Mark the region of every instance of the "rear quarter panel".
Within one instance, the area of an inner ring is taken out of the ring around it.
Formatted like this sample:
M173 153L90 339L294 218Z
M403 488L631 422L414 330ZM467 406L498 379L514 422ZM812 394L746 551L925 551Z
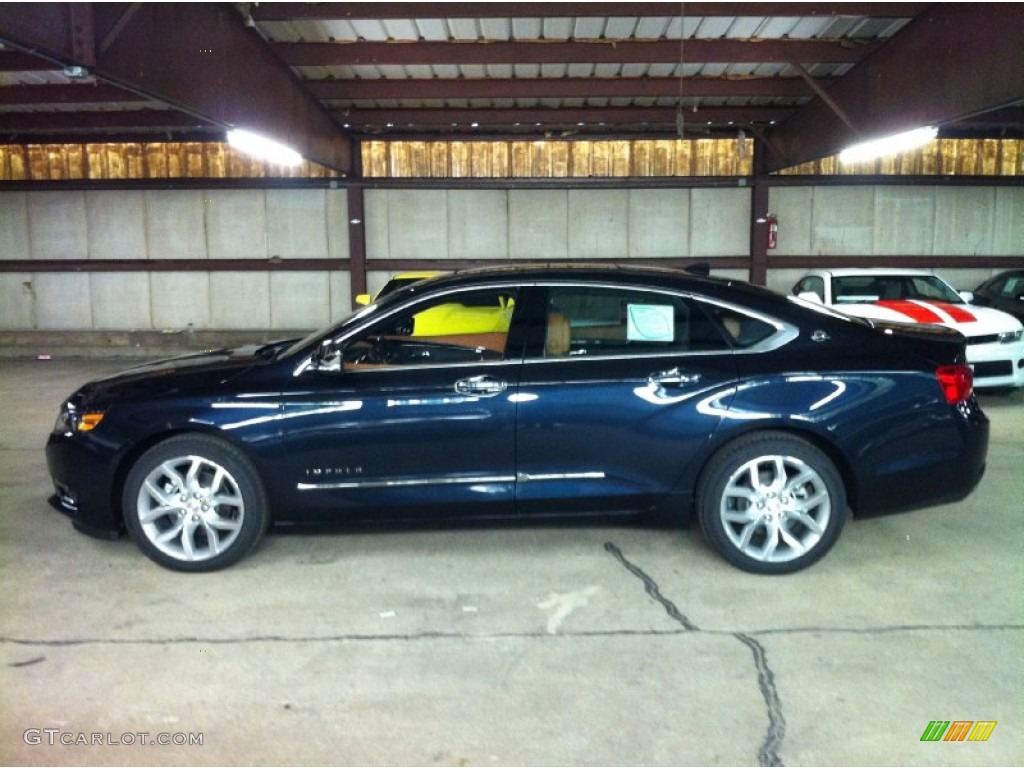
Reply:
M770 429L782 430L804 437L828 454L844 477L852 510L861 516L926 505L964 496L975 486L984 462L988 425L973 399L959 408L948 405L936 381L933 362L882 334L870 330L861 338L839 340L831 346L802 341L767 354L737 355L740 382L702 459L690 466L695 470L686 480L690 494L699 480L699 470L713 454L725 444L748 432ZM933 356L949 364L956 356L956 344L932 349Z

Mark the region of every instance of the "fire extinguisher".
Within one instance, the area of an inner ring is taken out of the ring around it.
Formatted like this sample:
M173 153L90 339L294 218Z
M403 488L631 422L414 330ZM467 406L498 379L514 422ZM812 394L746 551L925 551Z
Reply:
M778 242L778 219L776 215L772 213L768 213L765 218L765 221L767 225L767 249L776 249Z

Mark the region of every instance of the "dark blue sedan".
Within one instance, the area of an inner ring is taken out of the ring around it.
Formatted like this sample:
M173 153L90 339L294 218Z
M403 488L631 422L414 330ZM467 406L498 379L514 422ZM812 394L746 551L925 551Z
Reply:
M113 536L126 529L145 554L166 567L186 571L209 571L234 563L254 548L270 524L474 516L505 518L666 513L683 522L696 516L711 545L733 565L758 573L785 573L811 565L833 547L848 513L871 514L962 499L974 489L984 471L989 423L974 397L963 337L950 329L869 323L749 285L666 270L616 267L568 266L501 268L458 273L413 284L302 340L180 358L143 366L82 387L64 402L46 450L58 505L84 533Z

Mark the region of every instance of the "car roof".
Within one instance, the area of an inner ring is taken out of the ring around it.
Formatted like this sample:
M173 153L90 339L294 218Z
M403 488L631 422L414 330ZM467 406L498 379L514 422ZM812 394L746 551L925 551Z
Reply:
M622 280L653 286L671 284L674 288L688 285L692 287L706 287L743 286L764 291L768 290L741 281L702 276L685 270L665 267L617 263L587 262L580 261L488 266L459 270L433 278L421 286L436 286L443 283L455 284L475 281L481 278L492 278L496 281L524 282L553 280L608 281L614 282Z
M809 271L807 275L829 275L834 277L857 276L922 276L935 277L934 273L927 270L919 269L889 268L837 268L835 269L817 269Z
M425 279L447 274L446 272L438 270L423 270L419 271L405 271L394 274L390 279L406 280L417 279Z
M741 280L703 276L681 269L644 265L582 262L499 265L461 270L414 283L401 289L401 295L406 296L438 288L475 284L501 283L564 282L616 283L625 282L638 287L655 288L668 288L681 291L690 291L725 301L754 302L764 307L777 305L778 301L787 302L787 298L779 292ZM400 293L396 291L387 298Z

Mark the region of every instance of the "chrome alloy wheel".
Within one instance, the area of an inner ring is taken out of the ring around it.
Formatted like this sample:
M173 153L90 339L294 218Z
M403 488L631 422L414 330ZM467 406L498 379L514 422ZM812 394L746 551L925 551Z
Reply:
M139 488L136 511L142 532L151 544L164 554L179 561L192 562L208 560L228 550L239 536L245 517L245 506L239 484L226 468L206 457L186 455L165 460L148 472Z
M753 560L765 563L783 563L803 557L817 545L828 528L832 512L832 501L826 481L820 474L803 461L792 456L768 455L748 460L729 476L722 494L719 511L724 531L730 542L742 553Z

